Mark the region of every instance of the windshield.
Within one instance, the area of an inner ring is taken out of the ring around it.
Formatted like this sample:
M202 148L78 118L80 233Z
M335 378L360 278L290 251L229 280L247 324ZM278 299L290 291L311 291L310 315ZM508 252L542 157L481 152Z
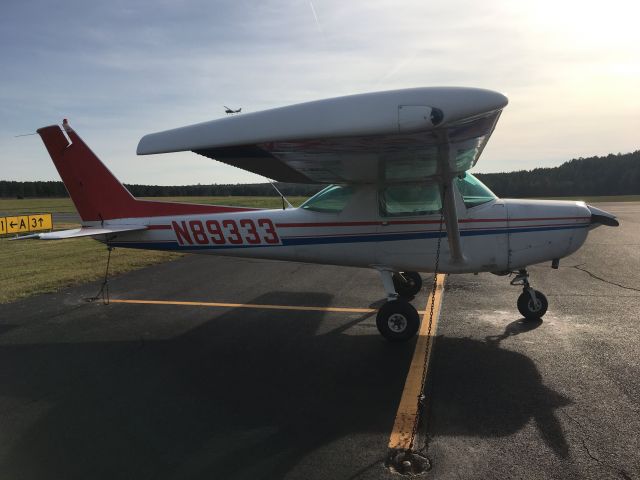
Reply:
M470 173L466 173L463 177L457 177L456 182L457 186L463 198L464 203L467 208L471 208L491 201L497 198L495 194L489 190L486 186Z
M310 198L300 206L300 208L313 211L332 213L338 213L342 211L353 193L353 189L351 187L338 185L330 185Z

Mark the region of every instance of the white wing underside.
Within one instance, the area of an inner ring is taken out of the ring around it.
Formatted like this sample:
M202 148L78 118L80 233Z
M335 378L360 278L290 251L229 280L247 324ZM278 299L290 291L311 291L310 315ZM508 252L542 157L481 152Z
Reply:
M427 179L443 173L452 174L464 172L474 166L496 125L507 98L496 92L473 88L433 87L380 92L323 100L226 118L147 135L138 144L138 154L146 154L191 151L278 181L305 183L362 183L414 181Z

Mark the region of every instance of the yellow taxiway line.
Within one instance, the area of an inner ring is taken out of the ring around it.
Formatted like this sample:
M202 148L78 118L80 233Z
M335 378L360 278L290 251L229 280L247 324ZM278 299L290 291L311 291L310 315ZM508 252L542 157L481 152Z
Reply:
M354 308L332 307L299 306L289 305L248 304L236 303L202 302L180 301L144 300L118 299L110 299L110 303L133 304L158 305L179 306L213 307L218 308L241 308L256 309L279 310L310 311L332 312L345 313L375 313L377 310L369 308Z
M428 368L433 348L442 303L445 274L437 274L436 291L429 295L423 316L414 353L405 384L388 445L390 449L408 450L411 446L413 428L418 416L418 398L423 393L421 389L423 376ZM433 319L430 333L429 330L429 318L432 298L435 294ZM425 356L428 348L428 357L425 363Z
M432 299L432 293L428 297L425 310L417 312L423 316L415 349L396 416L389 442L389 449L409 449L413 427L418 415L418 397L422 394L421 383L424 372L428 368L438 323L442 302L444 282L446 275L440 273L437 277L433 321L429 333L429 318ZM295 311L311 311L345 313L376 313L376 309L366 308L327 307L233 303L158 300L130 299L110 299L110 303L171 306L209 307L218 308L238 308ZM428 357L425 365L425 355L428 348Z
M308 311L313 311L343 313L376 313L378 309L366 308L330 307L302 306L288 305L254 304L210 302L178 301L149 300L139 299L116 299L110 298L109 303L133 304L152 305L179 306L212 307L213 308L241 308L256 309L279 310ZM426 311L418 311L419 314L426 314Z

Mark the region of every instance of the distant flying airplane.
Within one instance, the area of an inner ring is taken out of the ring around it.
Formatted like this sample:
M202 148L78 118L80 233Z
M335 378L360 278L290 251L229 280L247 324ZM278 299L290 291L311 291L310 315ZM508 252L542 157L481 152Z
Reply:
M467 170L474 166L494 129L508 98L489 90L466 88L417 88L348 96L306 103L188 126L143 136L136 151L141 155L188 150L278 181L331 184L297 208L270 210L138 200L134 198L97 158L65 120L62 131L56 124L38 130L82 219L81 229L30 235L44 240L90 236L110 246L285 260L371 268L379 271L388 301L379 309L376 322L380 333L391 342L409 340L419 329L420 317L408 300L421 289L421 272L460 273L517 274L510 284L524 287L516 305L525 319L541 319L548 307L547 297L530 286L527 266L547 261L556 269L560 259L580 249L590 230L600 225L618 226L615 216L580 201L500 199Z
M226 115L227 114L233 114L240 113L242 109L240 108L236 110L234 110L226 106L224 106Z

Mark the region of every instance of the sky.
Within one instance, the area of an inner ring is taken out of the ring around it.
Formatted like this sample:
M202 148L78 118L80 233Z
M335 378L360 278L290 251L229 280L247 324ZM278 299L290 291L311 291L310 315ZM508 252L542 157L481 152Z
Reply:
M189 152L144 156L134 154L140 137L148 133L224 117L223 104L250 112L318 99L374 91L423 86L464 86L488 88L506 94L510 102L473 172L498 172L554 166L572 158L638 150L640 141L640 3L627 0L537 0L529 3L510 0L370 0L364 1L318 0L87 1L3 0L0 23L0 180L59 180L57 174L38 136L14 137L66 119L122 182L167 185L262 182L264 178Z

